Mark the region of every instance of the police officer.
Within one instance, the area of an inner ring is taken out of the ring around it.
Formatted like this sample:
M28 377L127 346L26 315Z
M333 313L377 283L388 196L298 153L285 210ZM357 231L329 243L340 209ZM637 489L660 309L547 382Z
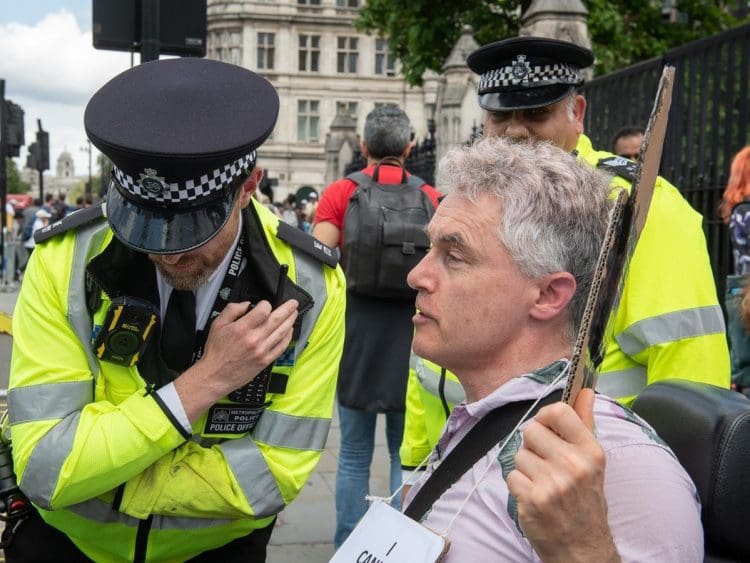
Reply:
M722 313L719 307L700 217L670 182L658 177L647 221L632 259L602 364L597 390L629 404L646 385L665 378L682 378L729 387L728 352ZM479 75L478 103L485 111L484 134L521 138L532 137L546 140L577 155L580 160L613 174L612 189L630 189L636 164L604 151L597 151L582 131L587 100L576 91L583 82L581 70L594 62L593 52L569 42L535 37L515 37L486 45L471 53L467 59L468 66ZM433 447L452 405L464 399L463 391L454 376L434 364L415 359L417 369L411 373L407 391L407 411L401 453L402 466L407 469L416 467Z
M272 132L279 108L277 93L265 79L240 67L203 59L175 59L147 63L116 76L96 93L87 106L84 119L88 137L114 164L103 221L101 207L78 211L41 234L16 305L12 365L8 400L15 469L20 487L38 510L18 527L6 557L8 561L263 561L275 516L294 499L319 460L329 428L337 370L344 334L344 278L330 252L305 234L282 223L251 197L262 177L255 151Z

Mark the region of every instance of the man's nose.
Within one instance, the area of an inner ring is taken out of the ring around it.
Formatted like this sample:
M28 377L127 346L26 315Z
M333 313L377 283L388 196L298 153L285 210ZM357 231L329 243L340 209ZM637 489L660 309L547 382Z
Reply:
M411 270L407 276L407 284L413 289L419 290L424 288L425 282L425 275L428 269L428 262L430 259L430 253L429 253L419 261L415 267Z
M162 255L162 261L167 264L169 265L173 265L179 261L182 256L184 256L184 253L178 253L176 254L168 254Z
M516 139L526 138L529 137L529 132L523 120L515 116L514 116L509 119L505 132L505 136L507 136Z

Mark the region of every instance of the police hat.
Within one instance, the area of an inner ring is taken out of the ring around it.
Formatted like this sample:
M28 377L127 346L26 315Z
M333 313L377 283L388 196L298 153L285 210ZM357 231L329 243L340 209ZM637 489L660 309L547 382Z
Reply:
M490 111L504 111L528 109L549 105L564 99L583 83L580 70L593 64L594 58L592 51L572 43L544 38L523 36L507 39L483 46L471 53L467 58L468 67L480 76L478 91L480 107Z
M271 134L278 114L279 102L275 89L262 77L242 67L205 59L183 58L148 62L119 74L94 94L85 110L84 125L91 142L113 162L113 176L108 190L106 210L109 223L115 234L124 244L139 251L158 254L179 253L199 247L217 234L230 216L239 188L255 165L255 150Z

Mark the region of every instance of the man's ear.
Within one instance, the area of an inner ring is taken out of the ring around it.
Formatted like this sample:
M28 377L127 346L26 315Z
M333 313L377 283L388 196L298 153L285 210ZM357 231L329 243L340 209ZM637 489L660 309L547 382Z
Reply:
M576 282L574 276L567 272L557 272L547 276L539 281L539 292L536 299L531 308L530 315L537 320L550 320L567 311L567 307L572 299L576 289Z
M586 107L587 103L585 98L580 95L576 95L573 105L573 116L576 123L576 130L579 135L583 133L583 127Z
M369 152L365 143L364 140L360 140L359 145L361 154L367 159L369 158Z
M263 177L264 172L262 168L256 166L241 187L240 200L240 208L244 209L249 203L252 196L256 191Z
M401 156L402 160L405 161L409 156L414 146L414 142L410 141L404 150L404 151Z

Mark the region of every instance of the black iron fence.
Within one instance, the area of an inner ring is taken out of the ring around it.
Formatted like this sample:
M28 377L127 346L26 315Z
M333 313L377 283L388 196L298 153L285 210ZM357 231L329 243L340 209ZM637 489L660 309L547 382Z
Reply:
M717 210L727 179L732 157L744 146L750 143L750 24L676 48L659 57L593 80L582 88L588 102L586 129L596 147L611 148L612 138L618 129L626 125L646 126L663 65L668 64L676 66L676 76L661 166L661 174L678 187L685 197L704 218L704 226L713 269L719 291L723 292L725 275L732 269L728 229L718 218Z

